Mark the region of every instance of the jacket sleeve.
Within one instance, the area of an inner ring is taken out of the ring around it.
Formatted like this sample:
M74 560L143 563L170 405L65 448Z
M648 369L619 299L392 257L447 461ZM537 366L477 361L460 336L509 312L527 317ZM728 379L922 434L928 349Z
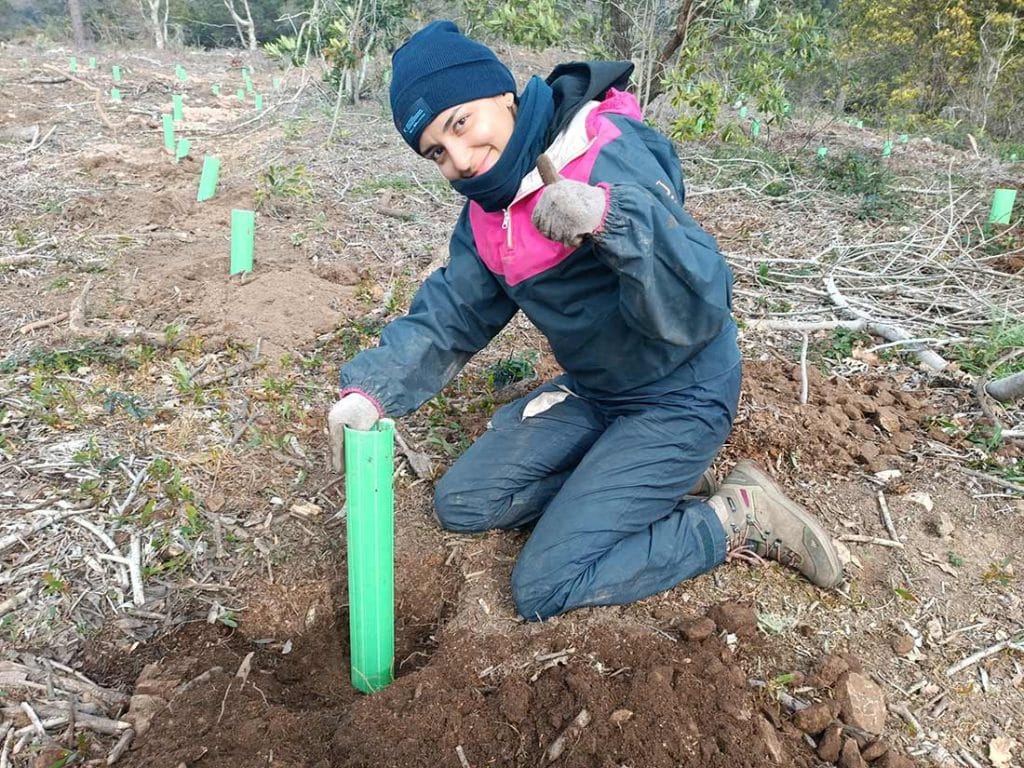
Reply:
M474 354L485 346L508 322L518 309L497 280L478 257L465 207L450 241L448 264L430 275L419 288L406 315L389 323L382 332L378 347L362 351L342 367L340 377L342 391L357 391L374 399L383 415L399 417L415 410L450 382Z
M627 146L605 149L630 153L629 173L615 171L625 165L615 162L609 174L594 173L592 180L607 188L608 202L605 218L595 237L595 256L619 276L621 310L626 321L641 334L680 345L704 344L719 334L731 317L732 275L715 242L682 208L682 180L676 156L667 140L641 125L634 134L623 134Z

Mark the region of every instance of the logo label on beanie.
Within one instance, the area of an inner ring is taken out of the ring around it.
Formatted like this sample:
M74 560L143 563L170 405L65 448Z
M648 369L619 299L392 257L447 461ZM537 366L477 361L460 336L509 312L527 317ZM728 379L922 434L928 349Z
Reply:
M402 129L403 137L410 138L415 135L416 131L425 123L431 114L429 106L423 98L419 98L412 106L413 111L411 115L405 122Z

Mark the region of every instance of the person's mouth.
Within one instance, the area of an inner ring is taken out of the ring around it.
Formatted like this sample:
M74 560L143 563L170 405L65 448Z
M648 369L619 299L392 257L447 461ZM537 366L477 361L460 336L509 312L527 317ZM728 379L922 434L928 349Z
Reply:
M493 157L494 153L493 149L489 149L487 153L481 162L477 167L474 176L479 176L484 174L490 170L494 165L494 161Z

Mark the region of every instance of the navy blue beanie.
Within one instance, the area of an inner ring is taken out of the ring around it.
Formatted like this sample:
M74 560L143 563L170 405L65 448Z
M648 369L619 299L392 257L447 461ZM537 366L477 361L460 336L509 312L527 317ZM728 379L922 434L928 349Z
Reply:
M430 23L412 36L393 54L390 99L394 123L405 141L418 153L420 138L425 128L443 111L453 106L479 99L516 91L516 83L511 73L488 47L464 36L453 22L443 20Z

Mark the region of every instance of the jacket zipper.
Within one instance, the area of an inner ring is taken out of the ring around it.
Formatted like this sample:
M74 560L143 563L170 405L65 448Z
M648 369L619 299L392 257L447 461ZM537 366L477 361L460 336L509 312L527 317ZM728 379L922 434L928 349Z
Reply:
M506 245L509 251L511 251L513 247L513 235L512 231L510 209L507 208L503 210L503 217L502 228L506 233Z

